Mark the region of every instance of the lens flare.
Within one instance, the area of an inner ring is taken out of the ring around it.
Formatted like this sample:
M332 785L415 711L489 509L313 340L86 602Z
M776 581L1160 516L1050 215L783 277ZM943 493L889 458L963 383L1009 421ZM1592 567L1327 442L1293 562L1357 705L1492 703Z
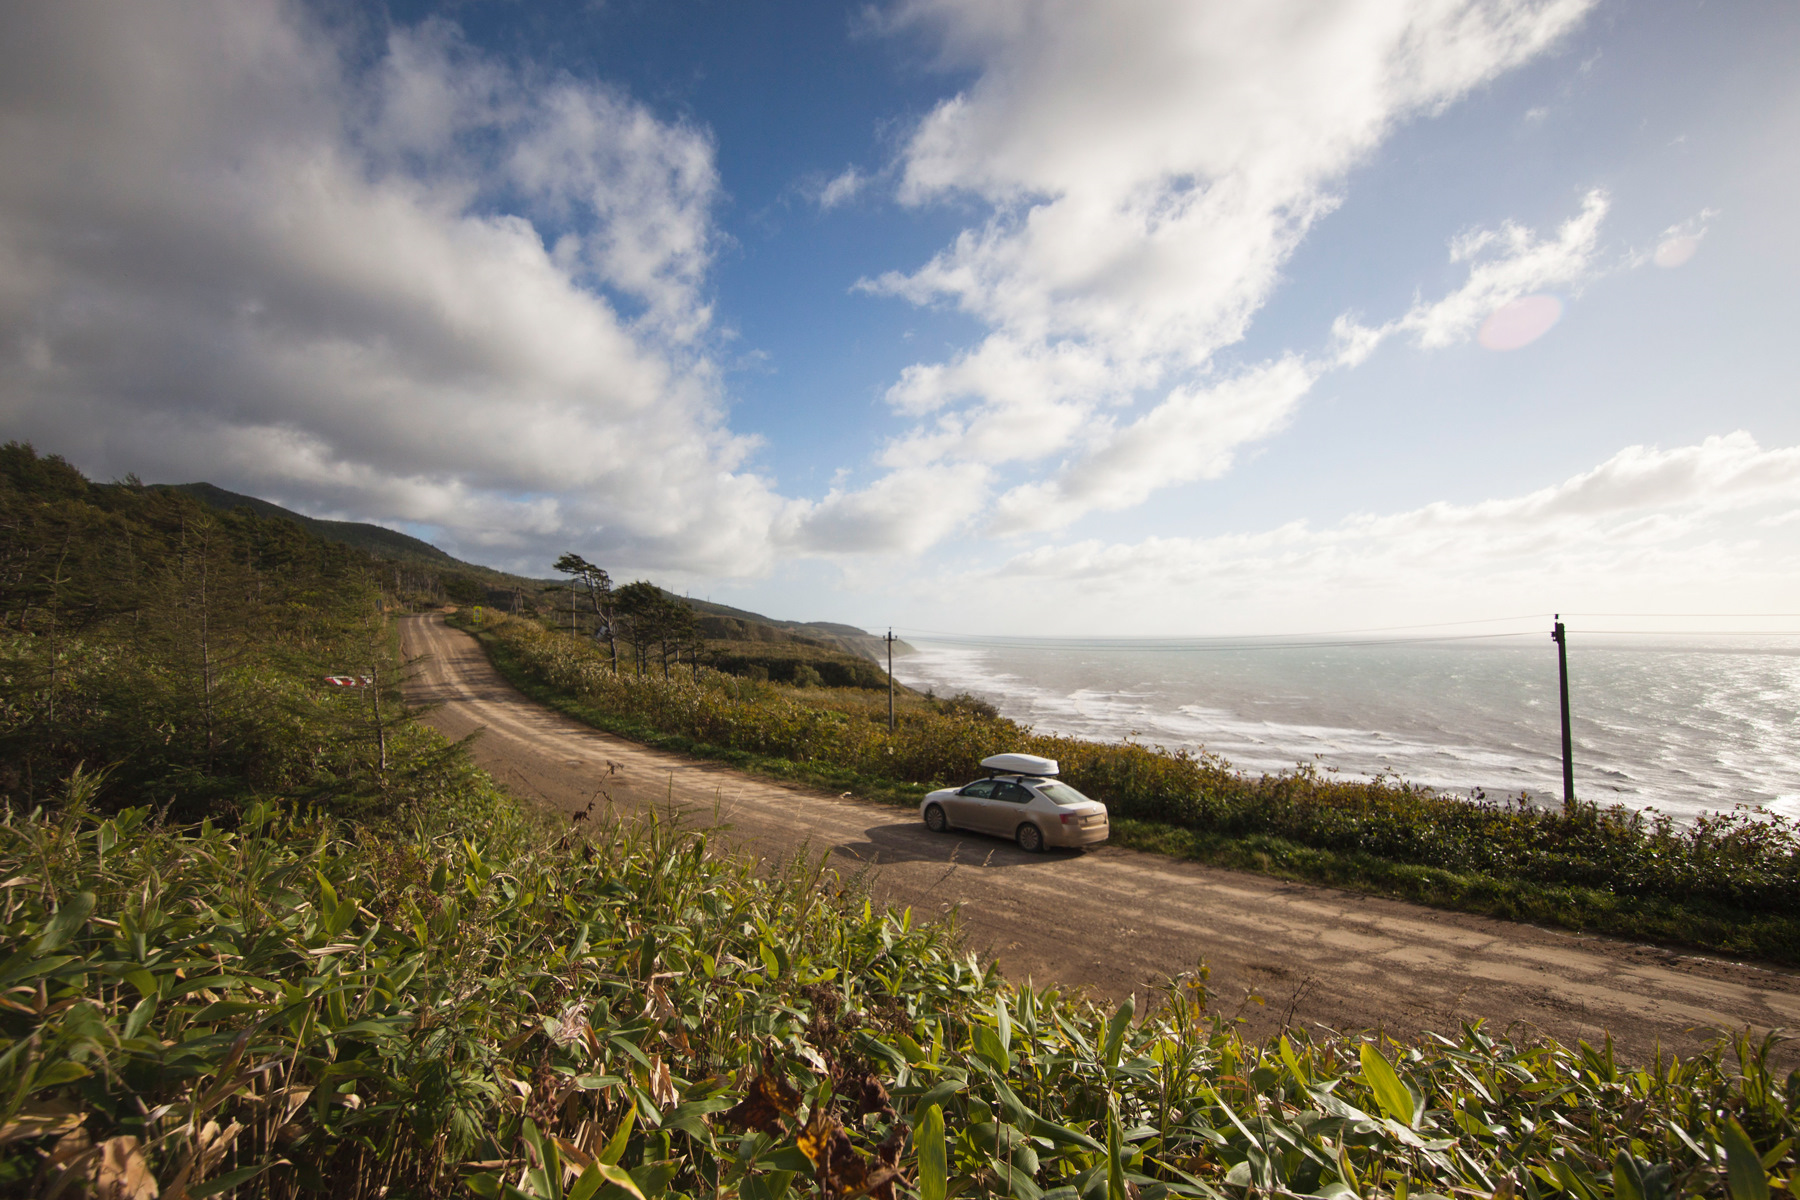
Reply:
M1503 351L1519 349L1538 339L1557 323L1563 311L1563 303L1557 296L1537 294L1518 298L1502 306L1487 317L1480 327L1477 337L1481 345L1491 350Z

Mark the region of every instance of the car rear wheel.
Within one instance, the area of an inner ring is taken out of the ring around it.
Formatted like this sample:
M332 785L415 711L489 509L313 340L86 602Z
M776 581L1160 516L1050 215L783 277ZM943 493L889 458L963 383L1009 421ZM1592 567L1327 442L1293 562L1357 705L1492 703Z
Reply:
M925 810L924 819L926 827L933 832L944 832L950 827L946 814L940 805L932 804Z
M1042 851L1044 844L1044 839L1041 830L1034 824L1028 822L1020 826L1016 833L1016 839L1020 847L1029 853L1036 853Z

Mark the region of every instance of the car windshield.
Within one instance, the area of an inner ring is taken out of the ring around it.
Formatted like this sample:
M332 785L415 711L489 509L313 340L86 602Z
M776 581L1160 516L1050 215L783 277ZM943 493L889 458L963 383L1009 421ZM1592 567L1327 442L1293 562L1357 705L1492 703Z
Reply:
M1089 802L1089 798L1070 786L1059 781L1043 781L1036 785L1038 791L1057 805L1067 807Z

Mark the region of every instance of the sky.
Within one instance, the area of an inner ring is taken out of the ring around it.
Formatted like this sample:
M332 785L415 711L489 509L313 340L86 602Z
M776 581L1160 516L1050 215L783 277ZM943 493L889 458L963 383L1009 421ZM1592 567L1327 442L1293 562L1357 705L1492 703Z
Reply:
M0 9L0 434L64 456L95 478L212 482L311 514L403 528L471 561L542 577L564 550L690 594L775 614L924 633L1213 635L1421 625L1550 612L1668 614L1727 628L1800 604L1800 3L1579 0L884 0L862 3L606 0L602 3L31 0Z

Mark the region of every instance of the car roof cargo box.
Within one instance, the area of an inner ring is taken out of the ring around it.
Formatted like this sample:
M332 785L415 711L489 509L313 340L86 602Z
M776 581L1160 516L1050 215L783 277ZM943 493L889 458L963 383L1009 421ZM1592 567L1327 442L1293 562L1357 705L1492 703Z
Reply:
M981 766L995 772L1042 776L1053 776L1059 773L1057 760L1028 754L1003 753L984 758L981 762Z

